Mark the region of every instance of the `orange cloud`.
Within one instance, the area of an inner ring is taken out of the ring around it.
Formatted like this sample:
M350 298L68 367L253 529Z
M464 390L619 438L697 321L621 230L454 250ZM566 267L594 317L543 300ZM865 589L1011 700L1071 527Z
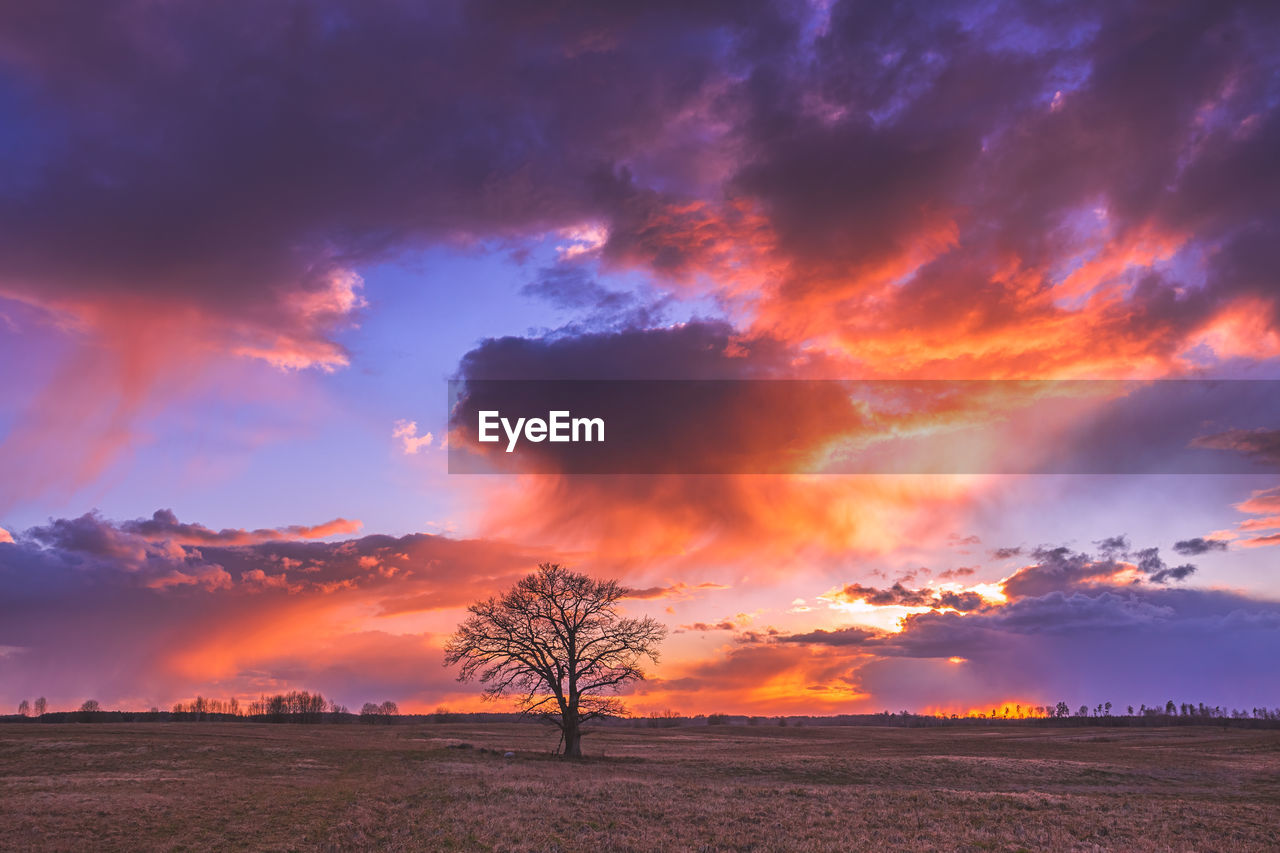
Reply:
M1206 347L1221 359L1242 358L1264 360L1280 356L1280 331L1270 319L1274 307L1273 303L1258 297L1241 297L1227 303L1218 311L1187 341L1186 351L1201 346Z
M702 590L725 590L731 588L726 585L708 582L693 584L687 584L683 582L678 582L669 586L661 587L650 587L639 589L632 589L626 597L633 599L661 599L686 600Z
M407 421L403 419L396 421L391 437L400 439L403 452L407 455L415 455L422 449L430 446L434 437L432 433L428 432L420 436L418 434L418 425L416 421Z
M1121 273L1134 268L1147 268L1158 261L1166 260L1176 254L1188 240L1188 235L1164 234L1158 232L1150 224L1118 239L1110 234L1089 246L1095 253L1055 285L1054 297L1074 297L1084 295L1105 284L1112 283Z
M848 712L868 698L849 678L851 666L859 658L839 649L811 649L798 646L749 645L723 650L709 659L674 662L664 665L662 675L639 684L627 703L642 713L670 708L684 709L686 713L706 713L717 712L757 714Z
M1254 514L1263 514L1273 512L1280 513L1280 487L1254 491L1249 498L1234 506L1238 511Z
M855 553L885 553L944 526L950 528L976 498L981 477L905 478L831 475L619 476L604 477L539 475L520 478L492 492L480 524L489 536L547 543L560 551L592 554L599 565L616 567L658 565L695 568L706 563L748 560L756 572L785 575L805 555L816 557Z
M1234 530L1221 532L1221 538L1236 539L1240 546L1249 548L1264 547L1280 544L1280 534L1272 534L1240 538L1242 534L1272 529L1280 526L1280 515L1267 515L1271 513L1280 513L1280 487L1253 491L1249 498L1235 505L1238 511L1261 517L1249 518L1240 521ZM1235 446L1234 442L1228 446Z

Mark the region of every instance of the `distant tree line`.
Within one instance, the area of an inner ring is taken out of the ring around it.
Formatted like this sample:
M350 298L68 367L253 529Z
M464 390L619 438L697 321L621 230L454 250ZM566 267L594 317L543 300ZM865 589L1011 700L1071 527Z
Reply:
M292 691L288 693L263 696L250 703L248 713L249 718L265 719L270 722L290 722L317 723L322 721L326 713L335 713L343 710L326 701L322 694L303 691Z
M968 714L918 714L907 711L822 716L794 715L768 717L714 713L706 715L684 716L668 711L622 720L610 721L602 725L658 728L677 726L789 726L874 726L907 727L997 725L1044 727L1061 726L1105 726L1126 727L1195 725L1215 725L1244 728L1280 728L1280 708L1229 709L1223 706L1209 706L1203 703L1175 703L1170 701L1162 705L1140 705L1137 710L1128 705L1122 713L1108 702L1091 707L1082 705L1073 711L1064 701L1048 706L1019 706L995 707L989 712L976 711Z
M393 701L387 700L380 704L368 703L364 704L361 711L361 721L365 723L391 723L399 713L398 705Z
M1170 718L1187 719L1199 722L1215 722L1223 719L1273 721L1280 721L1280 708L1255 707L1246 709L1232 709L1222 705L1209 706L1204 703L1176 703L1171 699L1162 704L1140 705L1136 711L1133 705L1127 705L1123 711L1107 701L1091 707L1083 703L1073 711L1066 701L1060 701L1053 705L1034 706L1010 705L992 708L990 713L976 712L964 716L982 719L1077 719L1108 720L1136 718L1166 720ZM951 714L950 719L956 719L960 715Z
M184 718L189 716L201 719L207 716L240 716L242 711L239 701L234 697L225 701L217 699L207 698L198 695L190 702L185 704L180 702L173 704L171 713L178 718Z
M160 721L246 721L291 723L352 722L358 718L343 705L326 700L321 693L302 690L263 696L244 705L235 697L225 700L197 695L192 701L174 703L168 712L153 707L148 711L104 711L96 699L85 700L75 712L49 712L46 699L42 696L33 704L24 699L19 703L17 715L0 718L9 721L24 719L53 722ZM397 704L389 700L379 705L365 704L365 714L371 707L380 718L389 718L400 713Z
M1034 727L1103 725L1119 727L1201 725L1247 728L1280 728L1280 707L1233 709L1226 706L1168 700L1162 704L1116 707L1109 702L1072 707L1064 701L1039 706L1011 704L965 714L918 714L907 711L823 716L805 715L764 716L717 713L686 716L670 709L645 716L596 721L596 725L661 728L680 726L868 726L913 727L969 725L1030 726ZM45 697L19 702L16 715L0 716L3 721L88 722L250 721L282 723L361 722L366 724L515 722L530 719L518 713L484 713L454 712L442 707L429 714L401 714L397 702L365 703L358 714L316 692L302 691L261 696L245 705L235 698L223 700L198 696L186 703L175 703L169 711L105 711L97 700L85 700L76 711L50 712Z

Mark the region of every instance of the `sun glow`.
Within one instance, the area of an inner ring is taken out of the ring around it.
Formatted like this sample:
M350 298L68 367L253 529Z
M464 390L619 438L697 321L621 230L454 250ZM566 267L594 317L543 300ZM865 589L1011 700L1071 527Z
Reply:
M935 609L929 606L873 605L862 599L850 601L841 597L841 590L834 590L818 597L826 603L830 609L858 616L858 624L892 633L899 633L903 628L903 620L909 615L928 612Z
M1019 719L1042 718L1047 716L1046 709L1028 700L1009 699L965 707L961 706L931 706L924 709L922 713L931 715L996 719ZM958 659L950 658L953 662Z

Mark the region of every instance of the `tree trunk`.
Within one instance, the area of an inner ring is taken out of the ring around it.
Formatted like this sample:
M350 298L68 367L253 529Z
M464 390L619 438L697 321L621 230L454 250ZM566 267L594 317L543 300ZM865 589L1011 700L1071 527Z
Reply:
M577 719L571 719L566 716L563 727L564 739L564 757L581 757L581 733Z

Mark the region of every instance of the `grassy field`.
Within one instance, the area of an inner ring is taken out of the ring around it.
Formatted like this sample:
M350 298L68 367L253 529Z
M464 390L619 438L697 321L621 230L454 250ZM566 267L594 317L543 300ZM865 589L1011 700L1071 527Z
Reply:
M431 725L371 726L161 723L0 725L0 849L540 850L748 850L953 849L976 850L1275 850L1280 841L1280 732L1201 729L939 729L720 727L605 730L583 741L592 758L567 764L548 755L557 740L548 730L532 725Z

